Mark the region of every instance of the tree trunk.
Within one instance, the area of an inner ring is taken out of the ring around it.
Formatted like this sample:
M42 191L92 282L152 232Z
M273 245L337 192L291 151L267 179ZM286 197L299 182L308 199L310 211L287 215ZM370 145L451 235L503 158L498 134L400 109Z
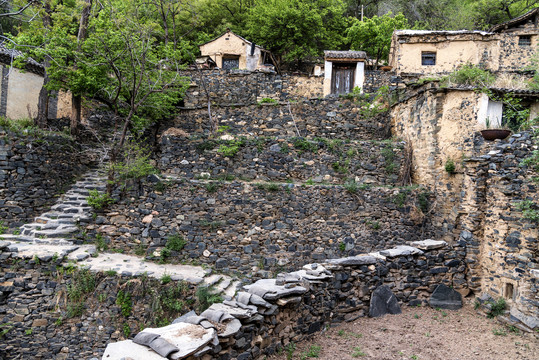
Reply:
M81 109L82 99L81 95L73 95L72 93L72 108L70 120L70 131L73 136L78 135L78 128L81 121Z
M79 94L72 94L72 111L70 119L70 128L72 136L78 134L78 127L81 121L82 101L82 96ZM85 0L86 3L83 8L81 14L77 38L77 42L78 44L77 48L80 52L82 41L87 37L87 28L90 16L91 9L93 0ZM75 68L77 67L75 63Z
M47 126L49 109L49 95L48 91L45 87L49 81L49 78L46 70L49 65L47 59L44 64L45 72L44 81L41 89L39 94L38 103L38 112L37 116L35 120L35 125L40 128L44 128Z
M41 128L46 128L48 120L49 99L49 95L48 90L44 87L49 83L49 78L47 73L47 69L50 65L49 59L45 57L44 66L44 81L41 89L39 94L38 103L38 113L36 118L34 121L35 125ZM51 24L51 17L50 15L51 11L50 2L46 0L43 4L44 13L43 11L43 25L46 29L50 28Z

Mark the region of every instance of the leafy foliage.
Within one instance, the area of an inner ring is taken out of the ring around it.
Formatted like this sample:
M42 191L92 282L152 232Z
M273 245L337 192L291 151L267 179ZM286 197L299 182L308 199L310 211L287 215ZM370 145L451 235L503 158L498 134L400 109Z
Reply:
M181 251L187 243L185 239L180 235L178 234L174 234L176 235L172 235L168 236L167 241L165 247L170 250L175 251Z
M343 44L342 34L346 28L348 20L342 16L345 10L343 0L259 0L249 13L246 25L247 35L254 41L263 45L285 61L296 61L307 58L322 55L323 49L339 49Z
M388 60L392 34L395 30L408 28L408 22L402 13L394 15L390 12L380 17L375 15L371 18L363 21L356 19L351 26L347 29L346 34L347 38L350 43L353 50L365 50L371 57L375 58L377 63L381 60Z
M114 202L114 198L113 200L107 193L101 193L100 194L98 190L90 190L89 192L89 196L87 197L87 201L88 205L89 205L96 210L100 210L106 207Z
M199 286L196 291L196 294L198 306L198 311L202 312L211 306L212 304L224 301L220 295L214 293L215 290L213 286Z

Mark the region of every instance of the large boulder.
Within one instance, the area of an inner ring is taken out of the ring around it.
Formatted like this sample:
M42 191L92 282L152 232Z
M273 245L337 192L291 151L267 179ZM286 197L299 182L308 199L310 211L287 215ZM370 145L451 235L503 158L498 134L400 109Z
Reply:
M436 288L429 300L429 305L434 308L446 309L453 310L457 310L462 308L462 297L460 293L453 289L443 284L439 284Z

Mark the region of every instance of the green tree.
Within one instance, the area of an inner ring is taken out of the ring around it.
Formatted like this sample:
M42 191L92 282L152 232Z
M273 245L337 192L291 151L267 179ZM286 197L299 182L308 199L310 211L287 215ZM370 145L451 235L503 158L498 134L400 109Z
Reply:
M344 3L340 0L261 0L251 11L247 20L247 32L250 40L262 45L276 55L279 61L300 61L307 58L321 55L324 49L340 49L344 43L343 35L349 20L343 16L345 10Z
M391 12L380 17L374 15L372 18L361 21L357 19L353 22L352 26L348 28L346 34L352 49L366 51L371 57L376 59L376 65L381 60L387 60L388 59L393 31L399 29L404 29L408 27L408 22L404 15L400 13L394 16Z

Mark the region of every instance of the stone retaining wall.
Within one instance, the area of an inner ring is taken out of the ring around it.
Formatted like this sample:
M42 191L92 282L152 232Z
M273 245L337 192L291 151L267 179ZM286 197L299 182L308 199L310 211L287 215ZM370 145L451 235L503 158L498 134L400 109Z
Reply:
M321 265L311 264L296 272L278 275L276 279L265 279L245 287L247 292L241 292L233 299L222 304L214 304L198 318L192 313L181 317L165 329L147 329L146 332L158 334L166 329L185 328L208 335L204 343L199 344L179 342L180 353L190 349L194 355L186 355L179 358L198 359L258 359L281 350L291 342L298 342L332 324L353 320L368 314L373 291L385 284L402 304L415 305L426 305L430 295L439 284L460 288L463 283L465 267L463 260L464 248L439 248L444 242L436 242L438 248L423 251L410 247L389 251L393 256L361 256L335 260ZM107 346L103 359L119 359L121 355L135 357L139 354L146 354L147 358L153 360L162 359L157 354L128 340ZM206 320L222 318L216 332ZM219 342L209 343L214 336ZM175 339L172 333L166 339Z
M108 213L97 217L96 224L87 227L88 234L101 233L111 245L132 252L141 243L147 249L147 254L157 258L168 237L173 234L181 234L188 242L180 253L173 252L172 257L180 261L192 259L213 266L222 271L238 271L249 276L267 276L269 272L285 268L296 269L309 262L378 250L431 236L433 232L421 208L426 212L429 205L428 193L421 189L367 187L350 194L343 186L326 185L264 184L233 182L222 182L181 181L171 184L162 192L146 187L143 195L135 202L133 197L113 205Z
M349 179L353 179L359 183L380 185L397 183L403 159L403 144L389 141L375 141L347 142L340 140L322 138L312 139L294 138L290 139L258 138L254 139L238 138L234 140L206 139L190 140L184 137L166 135L161 137L159 163L161 171L188 179L194 179L206 176L213 179L228 177L262 181L300 181L304 182L310 179L316 182L335 183L343 183ZM236 144L240 144L235 155L227 157L225 151Z
M123 277L113 274L94 274L95 289L83 294L82 303L69 301L70 294L81 285L81 280L75 280L75 275L79 273L74 268L61 263L62 259L48 262L37 262L33 260L20 260L9 258L9 252L3 253L0 248L0 334L6 330L6 335L0 336L0 359L68 359L85 360L94 359L101 356L107 343L123 339L130 333L137 333L141 328L155 324L166 324L181 313L163 309L158 301L161 295L178 288L176 283L162 284L158 281L142 277L137 278ZM184 303L183 312L195 307L194 287L185 283L181 284L186 287L183 294L176 299ZM121 303L116 300L120 290L130 295L131 312L127 316L122 313ZM81 308L77 309L77 304L82 304Z
M212 107L212 113L221 128L226 125L226 132L236 135L263 137L293 137L298 136L307 137L325 137L329 138L366 140L375 139L381 140L389 137L386 119L382 117L378 117L367 119L362 118L359 113L359 106L351 101L337 98L307 100L292 104L290 108L285 104L274 104L222 107L216 106ZM161 131L165 130L172 126L179 128L190 134L209 133L209 120L207 110L185 110L171 123L163 124Z
M249 307L234 307L235 301L214 305L210 309L218 308L236 314L241 326L227 336L219 337L219 344L206 349L203 359L253 359L272 354L292 341L297 342L323 329L328 325L352 320L367 315L373 290L384 284L392 290L401 305L425 305L436 286L442 283L458 289L465 283L465 248L444 246L442 242L433 242L422 251L408 247L382 252L372 256L361 256L334 260L324 264L325 270L318 265L309 265L303 271L278 275L277 280L263 279L265 294L261 294L263 300L251 296ZM26 358L83 359L87 360L101 358L107 343L131 338L144 328L158 325L158 321L166 320L155 303L160 295L179 287L173 282L165 286L144 277L132 278L101 274L95 276L95 289L84 295L82 313L69 319L68 293L81 282L73 279L79 272L67 265L60 265L61 259L45 263L9 260L9 253L0 253L0 324L10 327L0 342L0 353L5 359ZM194 308L194 286L188 286L179 298L184 303L183 312ZM131 297L131 311L127 316L122 313L122 300L118 300L120 290ZM122 351L125 358L135 346L128 341L111 344L115 346L129 345ZM247 291L258 294L258 282ZM146 350L145 359L153 359L153 355Z
M207 96L202 81L205 82L212 104L219 105L246 105L255 104L265 97L281 101L306 98L317 98L323 96L322 86L323 78L319 77L280 75L273 73L252 72L243 70L205 70L200 73L195 71L186 71L181 74L191 79L191 84L184 97L184 108L205 108L207 104Z
M49 205L63 188L74 181L75 177L83 172L91 163L87 156L82 156L80 146L74 141L59 135L26 136L0 128L0 220L11 227L17 227L27 222Z

